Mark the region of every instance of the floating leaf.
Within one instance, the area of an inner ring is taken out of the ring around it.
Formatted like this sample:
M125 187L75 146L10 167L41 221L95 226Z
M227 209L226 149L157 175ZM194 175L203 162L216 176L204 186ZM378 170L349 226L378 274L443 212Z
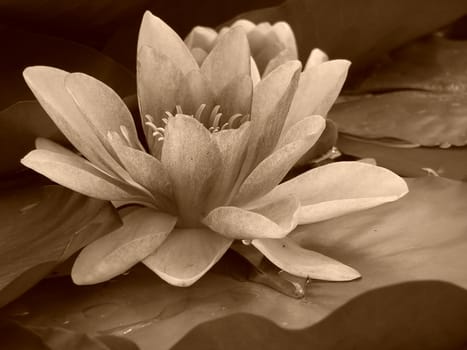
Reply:
M465 68L467 64L467 40L453 40L437 35L433 35L410 43L390 53L386 59L382 61L380 65L355 88L361 91L368 91L372 92L393 90L412 89L438 92L467 93L467 72Z
M372 95L336 104L328 116L338 125L339 132L371 139L389 137L425 146L436 146L447 147L451 145L460 146L467 144L467 94L440 94L418 91L401 91L377 95Z
M313 281L307 285L304 298L298 300L288 297L262 285L236 280L228 275L210 272L193 286L188 288L178 288L170 286L154 276L152 272L140 265L131 270L129 274L99 285L84 287L74 286L69 278L56 278L40 284L16 301L1 310L0 314L11 316L27 325L62 326L79 331L103 334L124 335L133 340L143 349L152 349L156 343L160 349L168 349L192 328L203 322L238 312L246 312L265 317L286 328L303 328L314 324L357 295L375 288L413 280L434 279L454 283L462 287L467 287L467 277L465 270L467 255L467 200L467 184L435 177L408 180L410 190L409 194L396 202L324 222L301 227L293 236L305 246L358 269L363 279L345 283L331 283ZM235 263L227 267L235 271ZM22 310L29 311L26 316Z
M467 338L465 327L467 320L467 291L454 285L436 281L419 281L399 284L370 291L355 298L312 327L302 330L287 330L279 327L269 320L256 316L245 314L237 314L208 322L198 326L187 334L172 350L205 349L215 350L254 349L267 348L271 350L289 349L294 350L316 349L325 350L338 349L342 350L359 349L387 349L454 350L463 349Z
M0 321L0 331L2 335L2 346L9 349L46 350L61 350L65 349L72 350L138 350L138 347L132 342L124 338L113 336L102 336L92 337L85 334L68 330L61 328L33 327L24 327L17 323L5 320Z
M443 149L436 147L396 148L392 144L382 143L378 141L352 137L347 135L340 134L337 146L344 154L353 156L359 158L375 158L378 165L390 169L401 176L412 177L418 177L427 175L427 169L431 169L439 175L448 178L459 180L467 180L467 147L451 147L448 149Z
M0 231L0 298L0 305L4 305L31 287L51 271L55 266L64 261L81 248L116 227L120 222L118 215L110 203L88 198L58 186L49 186L44 188L30 187L18 189L3 189L0 198L0 220L2 224Z

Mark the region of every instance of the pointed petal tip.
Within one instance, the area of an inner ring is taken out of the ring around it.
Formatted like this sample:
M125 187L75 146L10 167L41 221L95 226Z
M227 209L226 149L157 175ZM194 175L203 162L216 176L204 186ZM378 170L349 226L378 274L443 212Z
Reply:
M37 65L33 66L29 66L24 69L22 73L23 77L30 88L32 83L37 80L45 78L44 77L44 75L51 74L55 74L59 73L63 74L67 74L68 72L61 69L49 66L41 65Z

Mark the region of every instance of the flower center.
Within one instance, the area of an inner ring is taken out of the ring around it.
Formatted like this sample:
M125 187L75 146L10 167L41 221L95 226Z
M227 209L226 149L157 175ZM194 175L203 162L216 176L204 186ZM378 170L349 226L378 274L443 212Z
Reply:
M214 106L209 114L206 110L206 104L201 104L195 113L195 115L189 115L201 123L212 133L216 133L223 130L230 129L235 129L241 126L245 122L249 120L250 116L248 115L243 115L239 113L234 114L227 119L220 110L220 105ZM175 109L175 115L171 112L167 111L165 112L166 118L162 118L163 126L157 126L152 115L145 115L145 125L150 129L154 141L163 142L165 135L165 128L169 119L179 115L187 115L183 111L180 105L177 105Z

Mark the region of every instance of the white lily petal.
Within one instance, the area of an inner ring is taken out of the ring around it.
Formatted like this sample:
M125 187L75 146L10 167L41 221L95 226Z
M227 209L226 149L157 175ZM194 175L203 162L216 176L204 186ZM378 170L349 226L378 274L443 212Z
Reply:
M303 119L292 127L284 134L282 134L277 146L276 149L278 149L284 146L289 143L293 142L304 137L311 135L315 135L316 141L320 138L326 126L326 120L322 117L318 115L313 115L315 116L310 116Z
M304 69L305 71L313 67L325 62L329 60L329 58L327 54L318 48L314 48L310 53L309 57L308 58Z
M33 66L25 69L23 75L27 84L41 105L67 139L90 161L110 173L119 173L120 168L118 164L108 152L97 135L98 131L90 125L77 106L65 88L65 79L70 73L56 68L41 66Z
M112 177L99 170L80 156L57 152L44 149L39 149L29 152L21 161L22 164L47 177L53 181L61 185L88 196L106 200L134 200L144 195L136 189L127 184Z
M124 167L135 182L149 192L149 196L157 207L172 212L174 211L172 200L173 193L171 183L167 172L160 161L156 158L145 152L126 146L117 135L109 136L109 142L117 154Z
M180 221L187 225L198 224L202 216L208 195L212 189L212 184L220 168L221 160L221 155L216 143L211 137L211 133L200 123L190 116L179 115L168 119L162 153L161 160L170 177L173 187L174 194L180 215Z
M143 17L139 33L138 42L138 55L142 47L147 46L152 47L157 53L162 54L170 58L178 68L185 74L194 69L199 68L189 49L175 31L159 18L146 11Z
M298 52L297 45L294 34L292 29L288 23L283 21L280 21L275 23L272 27L273 30L281 42L290 52L293 58L291 59L298 59Z
M177 218L164 213L158 212L148 208L138 208L127 215L123 217L123 226L112 232L101 237L84 248L75 261L71 272L71 276L74 282L79 285L84 285L100 283L108 280L123 273L141 261L156 250L164 241L173 229L177 220Z
M254 87L260 82L261 78L261 76L257 65L253 57L250 57L250 75L252 80L253 86Z
M330 281L350 281L361 277L358 271L335 260L314 251L308 250L301 247L290 238L285 238L281 239L255 239L251 243L272 262L281 269L291 274L299 277L316 279Z
M243 29L237 27L230 30L220 37L218 41L212 50L205 59L201 67L201 71L210 83L212 89L216 94L223 90L227 85L239 76L249 75L250 71L250 53L247 39Z
M192 49L197 48L203 49L206 53L211 51L218 36L218 34L213 28L201 26L195 26L191 31L185 39L184 41L188 48Z
M165 112L173 112L176 105L176 100L183 77L182 71L176 66L168 56L159 53L154 49L148 46L142 46L138 52L137 77L138 102L143 124L148 121L144 118L149 115L153 118L154 122L157 127L165 127L162 119L166 117ZM152 135L153 130L147 127L142 127L144 128L147 141L152 154L159 158L162 145Z
M201 120L205 120L210 115L206 111L211 111L214 106L214 95L210 87L209 82L204 75L197 69L190 72L184 76L181 82L176 100L176 104L182 107L183 113L187 115L194 115L202 104L206 105L203 115Z
M76 153L65 147L51 140L44 138L40 137L35 139L35 145L36 149L45 150L70 156L76 156Z
M297 59L289 49L284 49L271 59L268 62L265 68L263 73L263 77L267 76L268 74L281 65L288 61L295 60Z
M305 71L301 74L299 84L287 117L283 132L287 130L304 117L311 115L320 115L325 117L335 101L340 92L346 78L348 70L350 66L350 62L346 60L331 60L310 68Z
M251 115L252 129L248 153L242 171L242 177L246 177L252 169L271 153L277 144L283 126L294 94L297 86L301 64L297 61L290 61L279 67L258 83L254 90Z
M254 29L256 26L256 24L246 19L238 19L240 20L236 20L231 26L231 27L238 26L242 27L245 31L247 33Z
M133 118L127 106L115 91L100 81L90 76L83 73L71 73L65 77L65 87L72 97L80 111L96 131L97 135L103 144L107 145L107 133L110 131L121 133L121 128L124 128L131 146L135 148L139 146L139 142L137 133Z
M218 207L214 209L204 218L202 222L214 231L232 239L282 238L291 232L297 225L297 215L300 205L298 200L293 196L287 196L274 202L270 202L265 205L248 210L237 207L231 206Z
M191 285L201 278L223 255L231 245L232 240L224 237L208 229L185 229L175 228L174 230L159 248L155 252L144 259L143 262L146 266L167 282L173 285L186 287Z
M249 75L243 75L234 79L222 89L216 100L221 107L221 111L224 115L220 124L221 126L228 121L230 117L236 114L240 114L244 116L250 114L252 101L253 87L252 81Z
M246 122L237 129L231 129L219 131L212 136L219 148L222 161L222 165L217 176L222 181L215 181L211 192L207 200L207 208L209 210L217 206L225 204L229 200L232 190L240 171L247 149L251 123L250 122Z
M287 144L276 150L268 157L261 162L248 176L241 185L232 202L237 205L248 205L248 203L268 193L282 181L285 176L296 163L313 145L318 139L324 127L324 122L320 130L313 129L312 131L317 131Z
M257 202L264 203L292 194L298 197L301 203L299 218L299 223L303 224L321 221L360 210L369 208L399 199L409 191L406 182L388 169L361 162L337 162L311 169L307 172L281 184Z

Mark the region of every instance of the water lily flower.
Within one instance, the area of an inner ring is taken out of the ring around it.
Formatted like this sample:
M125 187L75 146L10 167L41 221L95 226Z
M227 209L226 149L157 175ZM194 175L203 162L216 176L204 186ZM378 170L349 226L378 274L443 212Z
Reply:
M42 106L80 154L75 153L49 140L37 139L36 148L22 159L22 164L71 189L89 196L133 206L123 218L123 227L98 239L83 249L73 265L72 277L76 284L90 284L104 281L124 272L140 261L168 283L179 286L191 285L204 275L221 257L235 240L247 240L280 268L298 276L336 281L351 280L360 276L356 270L323 255L302 248L287 235L300 225L324 220L398 199L408 191L405 181L387 169L358 162L341 162L317 168L281 184L284 177L299 158L317 141L326 123L318 113L329 108L338 93L335 74L324 76L318 75L301 90L301 63L295 60L284 62L254 85L251 70L250 50L245 30L239 26L232 27L221 36L200 66L182 39L160 19L147 12L142 21L138 43L137 87L143 137L139 138L134 121L126 105L112 89L90 76L42 66L29 67L24 72L25 80Z
M233 23L230 27L223 27L218 32L213 28L202 26L197 26L192 29L185 39L185 43L190 49L193 55L197 60L201 64L215 45L218 39L231 28L238 26L243 28L246 33L250 48L250 52L253 58L259 73L264 76L286 61L298 59L298 50L293 30L287 22L281 21L275 23L271 25L269 22L262 22L257 24L245 19L239 19ZM305 70L328 60L328 56L324 52L317 48L311 51L304 69Z
M292 29L287 22L277 22L272 25L267 22L257 24L245 19L239 19L229 27L223 27L218 33L214 28L199 26L194 27L185 39L187 45L200 65L219 40L230 28L239 27L243 28L247 36L251 57L252 76L254 85L262 78L266 76L276 68L285 62L298 59L298 51L294 34ZM316 47L310 53L300 79L298 88L294 98L288 122L292 124L302 117L311 113L326 117L328 112L344 84L350 64L348 60L329 60L328 55ZM317 159L331 155L337 140L337 126L330 120L326 120L326 127L320 138L314 145L296 164L303 165ZM319 81L326 86L313 83ZM323 99L330 103L322 103ZM319 107L313 103L321 103Z

